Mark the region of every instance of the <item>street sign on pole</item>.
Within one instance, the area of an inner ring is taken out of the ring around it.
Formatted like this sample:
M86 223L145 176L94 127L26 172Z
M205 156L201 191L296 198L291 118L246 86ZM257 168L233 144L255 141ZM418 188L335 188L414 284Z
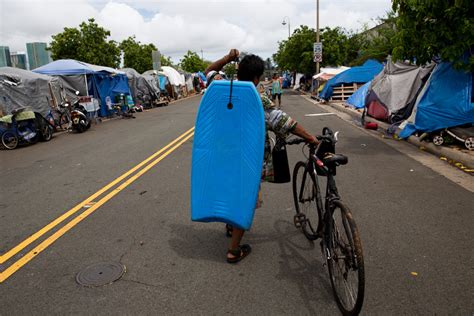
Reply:
M320 42L315 42L313 48L313 57L314 62L322 62L322 43Z
M322 53L322 43L320 42L315 42L313 48L313 52L314 54L321 53Z

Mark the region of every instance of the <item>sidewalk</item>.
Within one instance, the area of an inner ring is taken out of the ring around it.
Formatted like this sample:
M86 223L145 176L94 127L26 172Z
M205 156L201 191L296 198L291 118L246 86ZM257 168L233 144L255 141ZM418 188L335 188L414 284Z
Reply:
M453 165L467 173L474 175L474 153L466 149L461 149L458 147L437 146L430 142L420 141L418 137L411 135L406 141L422 150L430 153L447 162L452 165ZM306 94L307 98L313 102L322 106L322 107L326 107L348 114L356 120L360 122L362 111L354 109L345 105L341 102L335 102L321 103L311 98ZM366 116L364 121L378 123L378 131L385 134L390 126L388 123L376 120L376 119ZM390 136L397 140L401 140L394 136ZM398 128L397 133L400 131Z

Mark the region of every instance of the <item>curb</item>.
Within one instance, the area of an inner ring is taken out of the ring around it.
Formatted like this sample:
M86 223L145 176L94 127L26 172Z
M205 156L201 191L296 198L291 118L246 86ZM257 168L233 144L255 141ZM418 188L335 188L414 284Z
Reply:
M469 154L461 151L455 151L449 148L434 145L433 143L422 142L417 137L412 135L406 139L407 142L417 147L421 150L428 152L453 165L468 173L472 173L474 168L474 155ZM362 114L356 110L346 107L341 103L321 103L311 99L308 95L308 99L317 104L323 107L328 106L340 112L343 112L360 121ZM390 126L389 124L382 122L370 117L366 116L365 119L368 122L373 122L378 124L378 131L385 133Z

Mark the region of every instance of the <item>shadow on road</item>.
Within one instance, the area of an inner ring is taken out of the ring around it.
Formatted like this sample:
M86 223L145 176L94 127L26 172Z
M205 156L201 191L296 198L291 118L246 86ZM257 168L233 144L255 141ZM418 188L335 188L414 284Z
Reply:
M321 260L321 254L319 246L319 241L313 242L308 241L300 231L296 230L292 223L282 220L278 220L274 222L272 233L260 234L250 231L245 237L245 241L252 245L267 244L264 254L270 256L274 253L275 258L265 258L274 261L279 267L275 271L274 278L280 280L287 280L295 284L294 288L298 288L299 293L293 293L300 297L299 304L303 303L303 307L311 314L316 314L321 307L321 303L331 305L334 301L332 296L331 287L326 269ZM209 225L194 225L172 224L171 229L173 237L169 242L170 248L181 257L188 259L217 261L215 262L224 263L225 254L229 241L225 236L224 225L215 224Z

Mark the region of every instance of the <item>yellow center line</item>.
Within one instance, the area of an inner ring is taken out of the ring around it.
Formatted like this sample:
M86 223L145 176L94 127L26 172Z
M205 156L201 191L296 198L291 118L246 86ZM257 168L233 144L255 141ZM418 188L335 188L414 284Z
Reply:
M191 133L161 156L149 164L144 168L131 177L96 203L62 227L17 261L5 270L0 273L0 283L4 282L4 281L53 243L76 225L95 211L101 206L132 183L139 178L168 155L194 135L194 132Z
M71 216L76 213L86 205L94 201L95 199L130 175L169 148L178 142L184 137L190 133L194 134L194 126L181 135L164 147L125 173L120 176L74 207L26 239L0 257L0 264L2 264L21 251L46 233Z

